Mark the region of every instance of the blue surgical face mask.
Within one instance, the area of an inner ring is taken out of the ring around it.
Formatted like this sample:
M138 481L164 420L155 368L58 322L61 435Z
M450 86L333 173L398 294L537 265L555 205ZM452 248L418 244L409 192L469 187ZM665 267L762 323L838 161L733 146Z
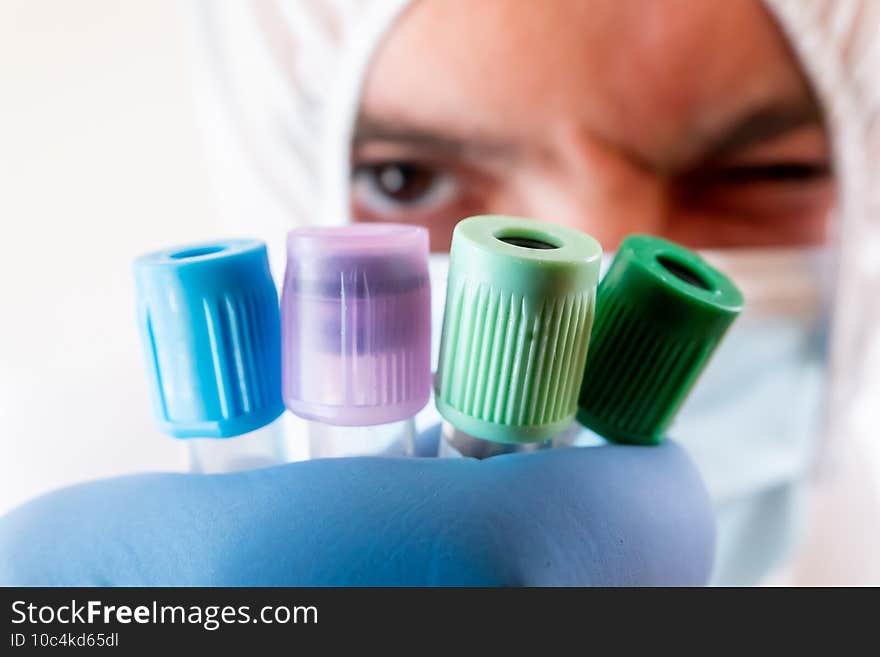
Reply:
M703 252L704 257L735 280L746 298L745 310L728 333L668 431L670 436L685 447L699 468L715 504L718 522L718 545L714 581L719 584L755 584L784 559L797 536L801 518L803 484L809 472L824 407L826 359L826 282L831 278L829 256L824 250L761 249ZM434 364L438 351L449 259L448 254L431 256ZM420 429L441 421L431 402L417 419ZM585 430L576 436L576 445L596 444L598 438ZM614 256L606 253L602 259L607 268Z
M735 322L668 432L687 449L703 476L716 507L718 522L718 546L714 581L719 584L754 584L785 560L801 532L804 494L824 416L827 363L828 283L832 278L831 260L826 250L766 250L707 251L703 256L734 279L744 293L746 303L742 316Z
M705 255L733 278L742 289L746 300L744 311L732 327L669 430L669 435L684 444L703 470L713 498L721 502L736 499L748 491L775 486L803 473L809 467L812 443L822 421L826 359L827 321L822 282L829 279L827 257L823 251L771 251Z

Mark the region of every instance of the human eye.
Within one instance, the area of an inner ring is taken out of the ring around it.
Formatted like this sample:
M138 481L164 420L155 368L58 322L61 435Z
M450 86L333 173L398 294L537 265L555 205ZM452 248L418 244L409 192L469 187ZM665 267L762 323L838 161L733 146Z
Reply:
M820 244L826 239L828 218L835 194L834 178L828 142L817 129L756 146L725 160L707 162L689 172L679 180L676 209L671 218L672 228L676 233L703 236L696 241L714 247L761 246L786 245L794 246Z
M362 220L399 220L405 216L409 219L421 215L432 215L454 206L460 200L463 185L455 174L436 165L404 160L387 160L361 163L354 165L351 180L351 191L352 203L356 217Z
M830 174L830 167L827 161L790 161L783 160L753 164L737 164L716 169L708 179L712 184L734 187L741 187L749 185L761 185L765 186L806 184L827 180Z
M828 206L826 201L833 186L833 178L829 162L825 159L784 159L733 163L711 167L701 172L689 182L687 196L690 205L733 217L742 222L757 222L762 230L772 230L774 225L801 221L815 208Z

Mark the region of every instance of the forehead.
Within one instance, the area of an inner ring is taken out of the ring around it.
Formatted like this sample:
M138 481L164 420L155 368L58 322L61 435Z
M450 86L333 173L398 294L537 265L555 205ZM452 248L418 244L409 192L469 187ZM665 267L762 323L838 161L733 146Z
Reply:
M418 0L395 25L379 49L366 80L362 112L427 128L453 128L457 131L529 139L552 128L588 129L601 137L650 151L681 143L685 135L713 131L751 106L795 101L809 93L782 36L759 0L714 3L688 0L547 0L539 3L516 0Z

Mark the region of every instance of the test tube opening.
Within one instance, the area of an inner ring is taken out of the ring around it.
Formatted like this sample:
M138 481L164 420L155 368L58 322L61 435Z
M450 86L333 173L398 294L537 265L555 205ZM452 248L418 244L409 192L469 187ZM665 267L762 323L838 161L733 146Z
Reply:
M539 250L551 250L560 248L562 245L557 239L549 235L543 234L537 231L518 229L507 229L495 234L495 238L504 243L523 248Z
M708 291L715 289L697 273L685 265L666 256L657 256L658 263L671 274L684 282L701 289Z
M170 254L169 257L176 260L180 260L215 254L224 251L228 247L222 246L206 246L204 247L200 247L188 249Z

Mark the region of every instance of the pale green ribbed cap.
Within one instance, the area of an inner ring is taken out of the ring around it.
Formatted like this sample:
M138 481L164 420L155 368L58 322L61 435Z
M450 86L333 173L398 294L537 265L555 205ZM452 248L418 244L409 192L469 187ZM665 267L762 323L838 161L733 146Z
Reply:
M475 437L507 444L547 440L567 427L574 418L592 324L602 247L591 237L576 230L524 218L488 215L471 217L460 222L453 233L446 304L438 370L435 380L435 401L442 416L460 430Z

